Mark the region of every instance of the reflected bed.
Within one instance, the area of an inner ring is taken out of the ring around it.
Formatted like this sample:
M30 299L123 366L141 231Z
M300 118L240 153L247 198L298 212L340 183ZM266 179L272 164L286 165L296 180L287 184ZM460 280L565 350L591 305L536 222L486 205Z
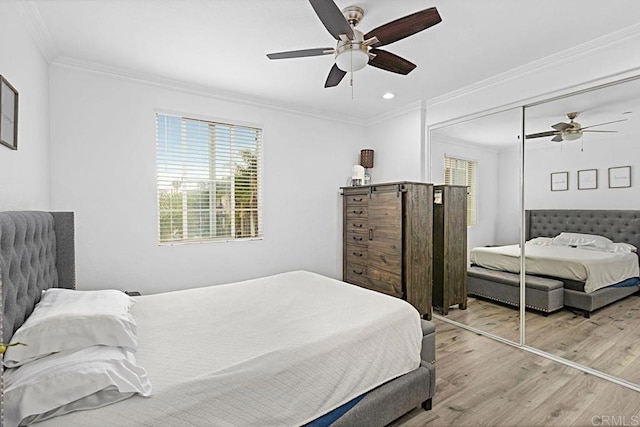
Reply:
M546 312L554 311L546 308L551 304L555 309L564 306L580 310L587 316L595 310L637 292L638 262L637 254L611 254L569 247L547 247L527 244L527 273L535 276L539 286L527 286L527 306ZM531 210L526 213L526 239L552 238L564 233L578 233L602 236L614 242L621 242L640 247L640 211L620 210ZM473 266L469 270L469 282L470 295L483 296L513 305L518 305L512 288L517 285L519 278L519 246L493 248L473 248L471 258ZM556 294L551 302L549 292L555 291L557 282L563 282L563 291L560 300ZM535 305L531 303L530 292L537 293ZM502 299L491 296L509 294L509 298Z

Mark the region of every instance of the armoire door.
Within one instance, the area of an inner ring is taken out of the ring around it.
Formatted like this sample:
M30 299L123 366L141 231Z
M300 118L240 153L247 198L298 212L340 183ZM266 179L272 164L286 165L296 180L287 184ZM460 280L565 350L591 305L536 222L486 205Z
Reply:
M368 259L367 274L368 281L373 289L398 297L403 297L402 280L402 194L397 191L397 186L392 186L388 191L383 187L379 187L372 191L368 204L368 246L367 255Z

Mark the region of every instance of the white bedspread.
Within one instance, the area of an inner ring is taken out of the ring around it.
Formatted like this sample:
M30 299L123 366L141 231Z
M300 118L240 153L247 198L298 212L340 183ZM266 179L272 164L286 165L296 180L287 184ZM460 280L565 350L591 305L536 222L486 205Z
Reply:
M589 293L605 287L639 275L639 267L637 254L632 253L628 254L604 252L561 246L527 245L525 249L526 257L526 273L530 274L551 276L585 282L584 292ZM472 263L486 268L516 273L520 273L520 245L510 245L497 247L478 247L471 250L470 259Z
M154 389L153 397L136 397L96 410L77 412L49 420L39 425L54 426L202 426L296 426L317 418L376 386L419 367L422 334L419 313L406 302L312 273L299 271L232 284L138 297L132 313L138 324L138 363L146 369Z

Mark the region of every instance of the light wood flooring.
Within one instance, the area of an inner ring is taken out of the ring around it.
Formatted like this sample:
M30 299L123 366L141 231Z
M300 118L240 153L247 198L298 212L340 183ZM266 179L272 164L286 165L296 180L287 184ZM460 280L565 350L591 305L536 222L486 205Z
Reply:
M437 389L431 412L415 409L390 425L396 427L439 426L604 426L613 425L640 426L640 393L631 390L525 351L468 331L436 319L436 327Z
M587 319L580 313L570 311L566 308L550 314L547 318L540 312L527 310L525 340L527 345L621 378L640 385L640 297L637 293L591 313L591 318ZM512 307L480 299L468 298L468 310L450 309L447 318L491 333L515 342L519 341L519 311Z

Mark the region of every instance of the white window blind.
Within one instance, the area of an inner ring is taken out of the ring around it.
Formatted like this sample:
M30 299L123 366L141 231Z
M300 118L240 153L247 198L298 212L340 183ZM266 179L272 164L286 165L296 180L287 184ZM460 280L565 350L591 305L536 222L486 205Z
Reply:
M166 114L156 113L157 151L158 235L160 243L247 239L262 238L261 129L194 119Z
M466 160L445 156L445 184L450 185L463 185L468 187L467 198L467 225L472 226L477 225L477 167L478 163L475 161Z

